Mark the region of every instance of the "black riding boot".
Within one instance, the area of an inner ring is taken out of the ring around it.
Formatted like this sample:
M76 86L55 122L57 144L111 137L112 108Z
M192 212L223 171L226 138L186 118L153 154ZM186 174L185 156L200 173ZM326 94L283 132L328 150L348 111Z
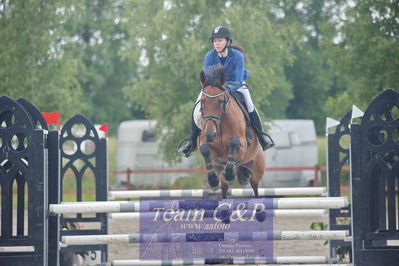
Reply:
M197 147L197 139L200 134L201 130L198 128L193 119L192 118L191 132L191 136L188 138L183 139L180 143L177 149L177 151L186 157L189 157L192 151L193 152ZM182 146L181 146L183 142L184 142L187 141L189 142L186 145Z
M260 145L261 143L262 148L264 151L274 146L275 145L271 138L266 134L264 133L263 132L261 121L259 115L255 109L252 113L249 113L251 121L251 124L255 131L258 138ZM265 136L265 135L268 137L267 139Z

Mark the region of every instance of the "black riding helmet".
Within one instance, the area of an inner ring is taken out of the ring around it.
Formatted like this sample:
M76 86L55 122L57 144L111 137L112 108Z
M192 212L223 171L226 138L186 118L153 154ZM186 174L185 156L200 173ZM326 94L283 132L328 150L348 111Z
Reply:
M232 35L228 28L221 26L217 26L212 32L210 37L209 39L213 41L214 38L226 38L229 42L231 45L232 41Z

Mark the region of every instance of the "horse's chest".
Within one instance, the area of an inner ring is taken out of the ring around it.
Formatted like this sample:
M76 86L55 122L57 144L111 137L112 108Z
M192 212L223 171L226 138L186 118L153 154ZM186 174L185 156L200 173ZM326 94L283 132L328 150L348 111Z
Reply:
M210 145L212 153L214 158L217 158L221 160L225 158L227 158L228 150L228 143L222 140L217 140L211 143L207 143Z

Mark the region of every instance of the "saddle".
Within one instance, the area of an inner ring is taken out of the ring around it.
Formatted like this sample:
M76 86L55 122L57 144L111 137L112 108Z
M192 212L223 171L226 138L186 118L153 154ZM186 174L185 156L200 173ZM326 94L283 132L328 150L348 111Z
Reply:
M237 91L234 91L230 92L230 94L234 99L235 100L242 111L245 117L247 122L246 133L246 137L248 144L249 145L250 145L252 137L251 131L250 120L251 122L250 118L248 110L247 110L243 94Z
M247 125L251 124L250 123L250 117L247 109L246 106L244 98L244 95L237 91L234 91L230 92L231 96L233 96L233 97L241 109L247 121Z

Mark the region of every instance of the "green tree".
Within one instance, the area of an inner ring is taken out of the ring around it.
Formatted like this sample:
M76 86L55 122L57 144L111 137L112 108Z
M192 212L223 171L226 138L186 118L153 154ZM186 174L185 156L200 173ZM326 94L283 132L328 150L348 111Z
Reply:
M347 5L343 16L334 24L328 39L323 43L327 49L329 55L329 63L336 74L345 77L348 86L348 90L336 94L328 99L327 105L331 111L337 115L342 115L353 103L362 108L366 108L375 95L388 88L399 89L399 25L398 21L399 13L399 6L397 1L383 0L350 1L351 5Z
M120 121L135 118L143 118L143 113L137 109L135 104L126 100L122 92L122 88L128 85L135 75L135 71L137 64L137 59L134 54L128 54L124 51L128 49L129 37L127 30L127 25L123 10L123 1L99 0L85 0L77 8L79 11L77 15L69 20L67 24L68 34L76 40L67 48L82 62L77 77L84 93L84 98L88 105L84 113L95 123L109 122L111 134L115 132L118 126Z
M326 34L326 27L335 16L342 0L305 0L303 1L280 1L276 8L282 15L276 20L280 23L286 23L295 25L298 36L294 41L296 43L292 52L295 57L293 65L286 66L285 71L287 78L291 83L293 87L294 98L290 102L286 112L288 118L294 118L311 119L315 121L316 127L318 134L324 133L324 125L327 114L325 106L325 102L329 96L333 94L341 88L338 85L340 81L340 77L334 75L327 63L327 57L320 43Z
M252 72L248 82L254 89L252 93L255 102L260 110L273 117L283 116L289 99L292 97L291 88L284 75L284 65L290 62L292 58L290 54L289 41L293 32L288 26L274 25L270 20L270 7L266 1L188 1L174 0L170 1L127 1L125 8L129 22L129 34L135 38L130 42L132 53L137 53L140 57L139 75L132 85L125 89L126 95L135 102L139 102L142 108L149 117L158 121L158 132L163 132L161 148L167 161L174 161L177 155L175 150L178 140L189 133L191 111L193 103L201 89L199 82L199 74L203 67L203 58L207 50L211 49L211 44L208 40L210 33L215 26L225 25L232 29L234 41L244 47L249 56L246 67Z
M13 98L23 97L35 104L43 111L61 110L66 118L80 110L81 88L76 78L79 62L69 54L64 52L63 48L67 41L64 37L64 22L71 13L66 12L72 5L71 1L67 2L54 0L29 0L25 1L0 1L0 95L7 95Z

